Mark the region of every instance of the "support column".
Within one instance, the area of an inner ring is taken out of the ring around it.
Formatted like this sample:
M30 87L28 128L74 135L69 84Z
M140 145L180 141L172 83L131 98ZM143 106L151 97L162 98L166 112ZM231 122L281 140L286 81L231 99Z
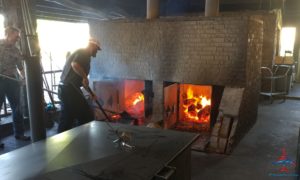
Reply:
M147 19L155 19L159 17L159 11L160 9L159 4L159 0L147 0Z
M40 56L40 50L38 44L38 40L36 32L36 20L34 14L34 8L35 0L20 0L21 11L24 25L23 41L27 42L25 43L26 55L25 67L27 90L28 103L31 131L32 141L35 142L46 138L46 131L44 123L44 112L43 95L42 74Z
M40 61L39 57L35 56L37 57L32 57L27 60L25 64L26 81L27 87L27 92L29 115L32 141L35 142L46 138L46 132L44 122L44 111L42 83L41 69L40 65Z
M205 16L218 16L219 14L219 0L206 0L205 9Z

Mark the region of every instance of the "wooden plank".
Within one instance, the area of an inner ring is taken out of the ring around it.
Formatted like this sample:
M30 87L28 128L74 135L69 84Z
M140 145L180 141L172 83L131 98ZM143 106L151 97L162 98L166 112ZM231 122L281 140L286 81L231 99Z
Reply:
M225 153L226 145L227 147L227 138L219 138L218 142L218 146L217 151L219 153Z
M231 122L232 122L230 117L226 117L226 115L223 119L221 127L219 134L220 137L225 138L227 139L229 134L229 131L231 127Z
M220 129L222 124L221 122L216 122L212 130L212 131L211 135L214 136L219 136Z
M226 87L224 90L222 98L220 103L219 110L223 112L224 114L236 117L238 116L242 100L244 92L244 88L234 88Z
M218 137L216 136L212 136L210 137L209 150L211 151L215 151L218 147Z
M231 128L230 133L228 140L226 151L226 154L230 154L232 150L232 146L234 142L234 137L238 123L238 118L234 118Z

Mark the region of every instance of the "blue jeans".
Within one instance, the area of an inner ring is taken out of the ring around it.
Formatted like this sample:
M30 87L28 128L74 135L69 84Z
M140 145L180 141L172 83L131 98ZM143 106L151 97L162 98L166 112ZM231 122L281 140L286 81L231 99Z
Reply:
M24 121L21 107L20 98L20 84L17 82L12 80L1 78L0 79L0 103L2 106L2 102L3 104L5 98L4 97L6 96L9 102L10 106L12 110L13 124L15 136L20 136L24 135Z

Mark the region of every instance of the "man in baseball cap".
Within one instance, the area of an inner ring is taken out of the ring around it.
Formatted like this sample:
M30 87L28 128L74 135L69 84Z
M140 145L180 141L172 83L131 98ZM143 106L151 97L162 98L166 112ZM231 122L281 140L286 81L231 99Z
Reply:
M101 48L99 41L90 37L88 45L86 48L76 50L76 51L69 56L64 67L61 77L61 81L59 85L58 94L61 101L61 116L59 121L58 130L59 133L68 130L72 128L75 123L76 118L78 122L75 125L81 125L89 122L94 120L94 114L83 94L82 95L81 87L88 89L89 85L88 75L90 71L90 67L91 57L96 57L97 52L102 49Z
M98 50L101 50L101 46L99 41L93 38L90 38L89 41L89 43L96 46Z

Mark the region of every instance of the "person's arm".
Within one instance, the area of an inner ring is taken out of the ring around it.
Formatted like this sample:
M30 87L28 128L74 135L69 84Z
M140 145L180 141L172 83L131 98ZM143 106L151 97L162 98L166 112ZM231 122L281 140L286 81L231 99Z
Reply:
M90 92L89 85L89 81L87 77L87 75L84 70L80 64L76 62L72 62L71 65L73 69L75 72L76 73L83 78L82 82L83 86L87 92L89 92L90 95L92 99L97 100L98 98L95 94Z
M76 74L78 74L81 78L82 76L82 83L84 88L87 88L89 85L89 81L87 77L87 75L84 70L82 66L78 63L76 62L72 62L71 64L72 68Z

